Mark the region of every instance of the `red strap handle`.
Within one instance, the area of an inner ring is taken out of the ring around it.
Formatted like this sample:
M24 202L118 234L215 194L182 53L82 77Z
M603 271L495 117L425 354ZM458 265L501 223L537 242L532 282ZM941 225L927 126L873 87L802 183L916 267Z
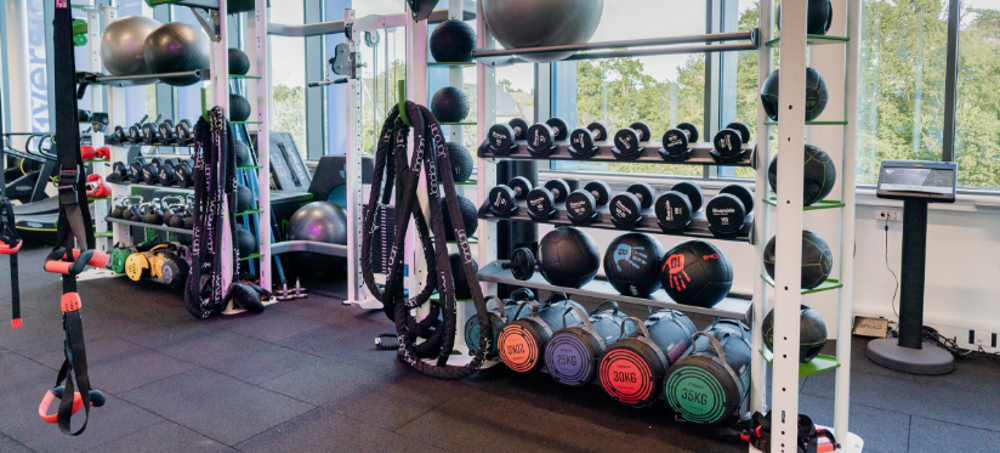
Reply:
M47 272L67 275L72 274L78 274L84 270L87 265L95 267L102 268L106 266L110 260L110 255L102 251L96 250L88 250L82 253L76 249L71 250L74 262L62 261L65 257L64 249L58 249L50 253L46 259L45 268ZM78 261L82 256L86 261Z
M19 241L15 247L11 248L9 244L5 242L0 241L0 255L10 255L18 252L23 244L23 241Z
M64 386L57 386L46 392L39 406L39 415L46 423L55 424L58 422L58 413L54 414L48 414L48 411L53 401L63 398ZM91 407L100 407L105 404L106 398L102 392L98 390L90 390ZM72 410L72 414L76 414L83 406L82 396L79 392L75 392Z

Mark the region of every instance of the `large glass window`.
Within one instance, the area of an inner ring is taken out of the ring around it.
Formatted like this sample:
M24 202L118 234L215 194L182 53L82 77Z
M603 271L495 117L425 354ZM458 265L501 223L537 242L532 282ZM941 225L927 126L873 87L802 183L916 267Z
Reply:
M306 82L305 67L305 40L300 37L290 37L270 36L271 75L273 88L272 95L272 117L274 121L273 130L291 133L300 151L305 159L307 150L305 110L305 86ZM275 23L288 24L304 24L303 1L281 1L281 7L270 7L271 21Z
M962 5L963 11L959 39L959 53L957 87L955 159L959 167L959 183L961 187L995 189L1000 187L1000 0L963 0Z

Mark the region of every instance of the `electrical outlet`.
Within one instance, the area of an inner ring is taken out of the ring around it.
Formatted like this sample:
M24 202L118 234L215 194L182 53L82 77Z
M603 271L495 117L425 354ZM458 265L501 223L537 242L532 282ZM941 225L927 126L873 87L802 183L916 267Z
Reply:
M992 339L992 335L987 332L976 331L975 334L975 345L977 346L986 348L991 347Z
M902 214L900 211L888 210L878 210L879 219L883 220L887 219L891 221L902 221Z

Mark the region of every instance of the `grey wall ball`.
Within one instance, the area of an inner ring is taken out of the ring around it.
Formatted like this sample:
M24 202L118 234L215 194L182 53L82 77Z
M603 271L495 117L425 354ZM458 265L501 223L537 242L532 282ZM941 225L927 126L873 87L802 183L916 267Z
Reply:
M110 74L115 76L138 75L150 73L144 58L143 51L145 40L152 31L161 26L160 22L144 16L127 16L114 21L107 26L101 40L100 54L104 64Z
M189 71L209 68L211 47L209 37L198 27L183 23L174 22L162 25L151 33L146 39L143 52L148 66L152 73L160 74ZM186 86L201 82L201 77L189 76L191 77L176 77L160 79L163 83L174 86Z
M602 18L604 0L483 0L483 11L487 25L501 44L507 49L575 44L588 42L595 32ZM564 59L573 52L551 52L546 53L518 55L524 59L536 62L547 62Z

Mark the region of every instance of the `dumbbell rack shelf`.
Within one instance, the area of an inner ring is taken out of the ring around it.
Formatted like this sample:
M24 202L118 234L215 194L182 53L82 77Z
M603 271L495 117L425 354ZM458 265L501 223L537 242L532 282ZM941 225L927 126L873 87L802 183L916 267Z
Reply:
M801 378L840 368L841 364L837 362L836 357L822 354L818 354L812 361L799 365L798 377ZM766 349L762 349L757 351L768 365L772 365L774 360L772 352Z
M193 235L193 230L180 228L175 228L161 225L157 225L141 222L136 222L108 216L104 219L109 222L128 226L148 229L178 234L189 235Z
M805 124L807 126L843 126L848 124L848 120L843 120L841 121L806 121ZM772 120L767 120L763 123L766 125L773 126L777 126L779 122Z
M846 205L843 201L831 200L822 200L812 205L806 206L803 207L803 211L819 210L826 209L837 209L845 207ZM777 198L772 196L772 197L761 199L764 203L773 207L777 207Z
M134 187L139 188L147 188L157 190L168 189L175 190L180 192L189 193L193 193L195 189L191 188L174 186L169 186L153 185L141 183L134 183L125 181L127 182L109 183L109 185L126 186Z
M838 289L843 287L843 283L839 280L833 279L828 279L815 288L809 289L805 288L801 288L801 294L804 295L817 293L830 290ZM772 278L765 274L761 274L760 278L771 287L775 287L775 283Z
M658 291L648 297L639 297L623 295L613 288L610 283L602 279L596 279L580 288L572 288L553 285L546 281L538 272L528 280L517 280L509 269L503 269L502 265L509 262L508 260L497 260L483 266L479 272L479 279L482 281L581 296L602 300L613 300L620 303L624 303L665 308L686 312L745 321L749 319L752 304L751 295L731 294L720 302L709 308L680 304L674 301L663 291Z
M499 217L490 212L486 204L479 209L479 218L494 221L510 220L570 226L616 230L624 232L628 231L712 239L748 242L753 228L754 218L753 214L747 215L743 227L735 238L722 238L714 236L710 229L704 210L693 213L691 225L687 229L680 233L665 232L658 224L654 210L650 208L642 211L642 218L636 226L628 230L623 230L615 227L610 218L609 209L605 206L598 208L598 219L587 225L577 225L570 221L564 203L556 203L556 213L546 221L540 222L534 220L528 215L527 201L517 200L518 211L515 215L508 217Z
M711 142L698 142L690 145L692 150L687 160L676 162L669 162L664 160L657 151L663 146L660 142L642 142L643 149L635 160L628 161L617 159L612 151L615 147L612 142L601 142L596 145L600 148L593 156L583 161L590 162L652 163L690 165L721 165L739 167L753 167L753 158L756 142L747 143L741 148L750 151L744 158L734 162L721 164L716 161L710 153L715 148ZM570 143L566 141L557 143L557 149L549 156L541 159L533 157L527 150L527 142L518 140L518 148L516 152L506 156L498 156L491 152L485 144L479 148L477 153L479 158L484 159L539 160L575 160L570 153Z
M122 143L109 143L106 145L111 146L124 147L126 148L134 146L159 147L191 147L195 146L195 141L193 137L184 142L172 141L165 144L163 143L154 143L138 142L134 143L130 142Z

